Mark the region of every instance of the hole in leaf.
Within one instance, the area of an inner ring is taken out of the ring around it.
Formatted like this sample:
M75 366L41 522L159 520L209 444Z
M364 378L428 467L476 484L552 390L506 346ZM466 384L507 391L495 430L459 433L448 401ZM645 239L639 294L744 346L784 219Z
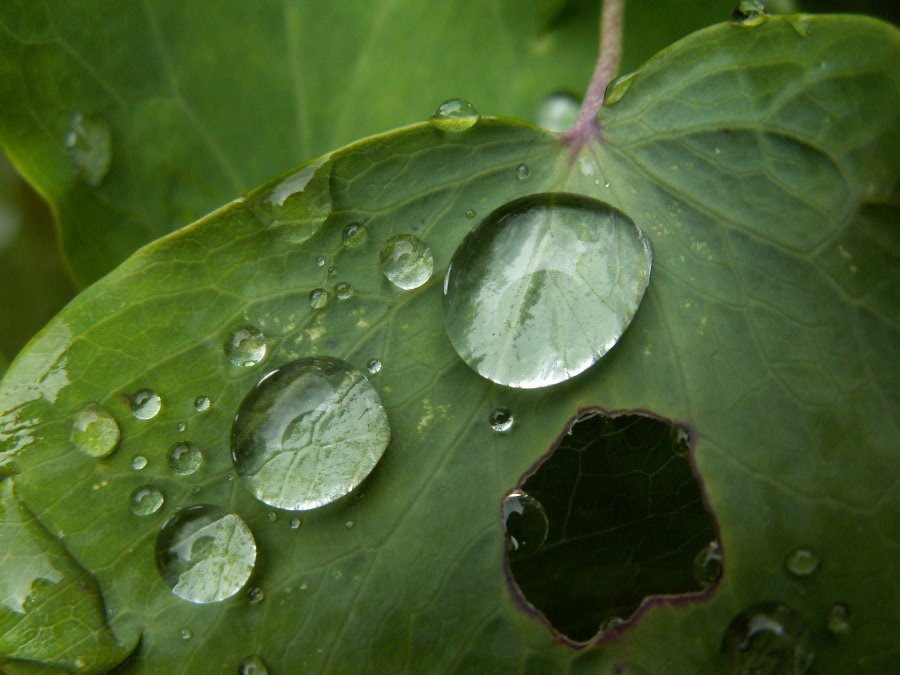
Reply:
M701 598L714 583L695 574L695 558L716 539L716 525L704 502L698 478L690 462L690 435L686 428L648 414L603 412L594 408L573 420L555 447L505 498L501 516L507 535L507 560L515 593L543 615L553 628L571 642L584 642L599 634L611 634L627 627L644 603L680 596L680 600ZM521 503L523 493L541 508L511 509L510 499ZM546 519L546 523L528 523L529 512ZM544 527L547 536L522 540Z

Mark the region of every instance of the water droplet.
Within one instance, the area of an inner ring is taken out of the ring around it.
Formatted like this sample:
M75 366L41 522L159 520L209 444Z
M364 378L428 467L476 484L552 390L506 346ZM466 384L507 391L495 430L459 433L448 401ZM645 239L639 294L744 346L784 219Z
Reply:
M353 293L353 289L352 285L346 282L340 282L335 285L334 290L336 296L338 300L346 300L352 297Z
M177 596L194 603L209 603L221 601L236 594L248 581L255 563L257 550L254 538L246 523L238 516L213 505L196 505L182 509L166 522L158 535L156 543L156 563L162 578Z
M276 522L277 520L277 515L278 514L273 511L271 511L267 513L267 517L270 522Z
M376 391L362 373L345 362L331 357L312 357L291 362L272 372L251 390L240 405L232 427L231 447L235 466L244 483L258 500L273 507L289 510L307 510L332 502L357 487L376 465L388 444L390 433L386 414Z
M252 604L256 604L260 602L264 599L265 595L264 591L258 587L251 587L248 591L248 599Z
M382 368L382 364L380 360L374 358L369 360L367 364L367 371L371 374L376 374L380 372Z
M190 475L196 472L201 466L203 462L203 456L201 450L194 444L190 442L179 442L172 446L168 455L168 464L170 468L175 474L183 476Z
M812 661L814 656L805 623L799 613L789 607L774 603L761 603L752 606L735 617L728 626L722 641L723 656L732 673L770 673L775 674L804 673Z
M112 138L109 126L102 118L94 116L86 116L76 112L71 117L69 129L64 140L70 158L76 170L76 174L85 180L91 186L98 187L109 170L112 156Z
M633 72L618 77L610 83L605 91L603 104L607 106L614 105L622 99L630 88L637 72Z
M133 470L139 471L143 469L148 465L148 461L146 457L142 455L137 455L132 458L131 466Z
M850 626L851 613L849 608L846 604L840 603L835 603L829 610L827 625L830 632L837 636L843 636L850 632Z
M266 339L263 333L253 326L246 326L233 332L225 345L225 353L230 362L235 366L248 367L254 366L262 360L266 352Z
M424 284L431 277L433 270L433 254L427 245L417 237L407 234L401 234L390 238L383 246L380 253L380 263L381 271L388 280L396 286L404 290L411 290Z
M344 245L350 247L355 246L362 242L366 234L366 230L363 224L359 222L352 222L343 229L342 236L342 241Z
M640 229L624 214L603 202L571 194L542 194L515 200L492 212L467 235L454 254L444 282L444 321L450 341L462 359L482 376L501 385L523 388L543 387L570 379L595 363L615 345L635 315L649 281L651 265L650 246Z
M118 423L113 415L98 403L87 403L74 415L70 435L70 440L79 451L93 458L99 458L108 456L115 450L119 442L121 435Z
M189 640L193 637L193 633L190 629L185 627L185 628L180 629L179 633L179 637L183 640Z
M746 27L754 27L768 19L767 14L763 2L756 0L742 0L735 5L730 17L732 22L739 24Z
M694 575L699 584L705 588L714 583L720 576L722 572L722 557L720 545L718 540L713 540L695 556L693 563Z
M291 529L298 529L301 527L302 523L301 519L297 518L294 518L290 520L289 525Z
M516 169L516 176L518 180L523 181L527 179L530 173L530 168L524 163L519 165Z
M514 423L514 417L510 409L503 407L497 407L492 410L489 415L489 423L494 432L505 432L510 430Z
M477 213L474 209L470 209L465 212L465 214L466 218L470 219L474 219L476 217Z
M789 555L785 561L785 567L790 574L800 577L811 576L816 570L820 562L819 556L815 553L807 549L798 548Z
M156 486L145 485L137 488L131 493L130 500L130 510L134 515L141 516L148 516L158 512L163 505L165 500L163 493Z
M626 623L625 620L619 616L610 616L603 619L600 623L598 629L598 633L606 633Z
M176 431L180 433L184 433L187 429L187 424L184 422L178 422L176 425Z
M316 310L321 309L327 306L329 299L329 294L327 290L321 288L317 288L309 293L309 304L312 309Z
M791 25L800 37L805 37L809 34L813 19L812 15L801 14L793 15L786 17Z
M245 658L241 663L238 670L238 675L268 675L269 671L262 660L258 655L252 655Z
M332 277L336 275L337 271L336 267L332 266L327 271L328 277Z
M354 522L352 521L347 521L345 524L345 529L352 529L354 526Z
M567 93L558 92L546 96L538 105L536 118L538 125L550 131L559 133L567 130L575 124L580 106L579 98Z
M479 113L471 103L463 99L455 98L443 102L437 107L430 120L432 125L444 131L453 132L459 132L467 130L474 126L479 121Z
M326 258L320 255L321 256L317 256L315 261L317 267L323 267L326 263Z
M200 396L195 399L194 403L194 407L195 411L200 412L204 412L208 410L211 405L211 401L208 397L204 396Z
M541 503L520 489L514 489L503 500L502 515L511 555L521 556L538 550L543 544L546 539L549 529L549 522L545 511Z
M162 403L161 397L155 392L151 390L143 389L135 393L131 398L130 405L132 414L136 419L145 420L151 419L159 413Z

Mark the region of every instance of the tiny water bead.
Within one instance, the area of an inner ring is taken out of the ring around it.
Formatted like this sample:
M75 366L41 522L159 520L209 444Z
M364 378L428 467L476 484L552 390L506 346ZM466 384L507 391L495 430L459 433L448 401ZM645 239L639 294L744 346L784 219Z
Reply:
M294 518L289 521L289 527L292 529L298 529L302 526L302 521L298 518Z
M806 625L797 611L787 606L774 603L761 603L752 606L735 617L728 626L723 638L721 648L730 673L777 674L802 674L807 670L814 656Z
M112 157L112 136L109 126L102 118L94 116L85 116L77 112L72 115L69 128L64 140L69 157L75 169L76 174L85 180L91 186L98 187L109 170Z
M790 574L799 577L804 577L812 575L817 569L820 562L820 558L815 552L802 548L798 548L789 555L785 560L785 567Z
M525 164L519 164L516 169L516 176L518 180L523 181L527 179L530 174L530 168Z
M315 261L317 267L324 267L326 263L326 259L323 256L319 255L321 256L317 256Z
M847 634L850 630L850 625L851 613L849 608L846 604L840 603L835 603L829 610L827 623L828 629L832 634L839 637Z
M694 575L698 583L705 588L711 585L721 576L723 559L720 546L718 540L713 540L696 555L693 562Z
M247 594L249 601L253 604L257 604L263 600L265 596L264 592L261 588L257 587L253 587L248 590Z
M383 274L391 283L403 290L411 290L424 284L432 276L434 264L432 252L424 242L415 236L407 234L400 234L390 238L383 246L380 253L380 267Z
M470 219L474 219L476 217L477 213L474 209L470 209L465 212L465 214L466 218Z
M327 306L329 299L329 295L328 291L322 288L317 288L309 293L309 304L312 309L316 310L321 309Z
M267 513L267 517L270 522L277 522L277 513L273 512L275 511L271 511Z
M335 296L336 296L338 300L347 300L353 296L353 289L352 285L346 282L338 282L334 287Z
M131 513L137 516L148 516L158 512L163 505L165 500L164 496L160 489L150 485L145 485L137 488L131 493L129 506Z
M157 567L161 576L176 596L188 601L203 604L221 601L238 593L248 580L255 564L257 549L252 533L244 521L238 516L213 505L203 504L184 508L167 521L157 537L155 554Z
M460 132L468 130L476 124L480 119L478 111L470 102L459 98L454 98L445 101L438 106L431 117L431 124L442 131L453 132Z
M137 392L131 397L130 404L133 417L140 420L146 420L151 419L159 413L162 403L161 397L154 391L147 389L142 389Z
M268 675L269 671L262 660L258 655L252 655L243 659L238 669L238 675Z
M187 429L187 424L184 422L178 422L176 425L176 431L180 433L184 433Z
M265 335L259 330L252 326L246 326L233 332L225 344L225 353L230 362L235 366L250 367L257 365L265 356L267 345Z
M549 522L543 506L540 502L520 489L515 489L508 493L502 504L502 516L511 555L519 556L532 553L542 546L547 537L549 529Z
M364 225L360 222L352 222L345 227L342 232L342 241L345 246L352 247L358 245L365 238L366 232Z
M561 92L557 92L543 98L537 107L536 120L538 125L550 131L559 133L567 130L575 124L580 106L580 99L570 94Z
M629 217L604 202L577 195L559 193L534 195L509 202L491 213L467 235L453 256L445 278L443 304L445 326L451 342L461 358L482 376L501 385L520 388L534 388L552 385L578 375L603 357L617 342L634 317L649 282L651 265L650 245L641 231Z
M203 456L201 451L194 443L188 442L179 442L172 446L168 455L168 466L176 475L186 476L195 473L201 466L203 462Z
M363 374L348 363L332 357L310 357L291 362L272 372L251 390L240 405L232 427L231 446L234 463L243 483L259 501L274 507L293 511L313 509L336 500L357 487L375 467L391 440L387 416L377 393Z
M198 396L194 401L194 408L196 412L203 412L208 411L211 405L211 401L209 397L203 396Z
M380 372L382 368L382 364L379 359L373 358L368 361L366 366L367 370L370 374L376 374Z
M70 440L79 451L90 457L101 458L110 455L117 447L121 437L121 433L118 423L113 415L98 403L88 403L74 414L70 435Z
M503 407L497 407L492 410L489 415L489 423L492 430L496 432L505 432L510 430L514 423L514 417L510 409Z
M190 640L193 636L192 631L188 628L185 627L180 629L179 633L179 637L183 640Z
M148 465L148 461L146 457L142 455L137 455L132 458L131 465L133 470L138 471L142 470Z

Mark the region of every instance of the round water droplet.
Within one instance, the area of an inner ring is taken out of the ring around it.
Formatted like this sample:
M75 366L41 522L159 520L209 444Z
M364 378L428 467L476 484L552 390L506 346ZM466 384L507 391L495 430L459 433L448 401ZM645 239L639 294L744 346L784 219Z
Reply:
M246 326L233 332L225 344L225 353L231 363L236 366L247 367L255 366L262 360L266 352L266 339L263 333L253 326Z
M352 285L346 282L340 282L335 285L334 290L336 296L338 300L346 300L352 297L353 293L353 289Z
M109 170L112 156L112 136L109 126L102 118L94 116L86 116L76 112L71 117L69 129L64 140L70 158L75 168L76 174L85 180L91 186L98 187Z
M238 675L268 675L269 671L262 660L258 655L252 655L244 658L238 669Z
M292 362L272 372L251 390L239 407L232 429L231 446L235 466L243 482L260 502L286 510L307 510L332 502L357 487L376 465L388 445L390 433L386 414L376 391L362 373L345 362L331 357L311 357Z
M815 553L807 549L798 548L789 555L785 561L785 567L789 573L795 576L802 577L812 575L816 570L820 562L819 556Z
M312 309L316 310L321 309L327 306L329 298L329 294L327 290L320 288L316 288L309 294L309 304Z
M510 430L514 423L514 417L510 409L503 407L497 407L492 410L489 415L489 423L493 431L498 432L505 432Z
M332 266L327 271L328 277L332 277L336 275L337 271L336 267Z
M527 179L530 173L530 168L524 163L519 165L516 169L516 176L518 180L523 181Z
M829 610L827 626L830 632L837 636L843 636L850 632L850 625L851 613L849 608L846 604L840 603L835 603Z
M190 442L179 442L172 446L168 455L168 464L170 468L175 474L183 476L190 475L196 472L201 466L203 462L203 456L201 450L194 444Z
M609 84L604 94L604 99L603 104L607 106L614 105L622 99L630 88L637 72L633 72L618 77Z
M382 368L382 364L380 360L372 358L374 359L369 360L367 364L367 371L371 374L376 374L380 372Z
M352 521L347 521L345 524L345 529L352 529L354 526L354 522Z
M814 657L805 622L796 610L776 603L761 603L752 606L734 618L727 628L722 641L722 653L731 673L771 674L776 675L805 673Z
M211 406L211 402L209 398L205 396L200 396L195 399L194 403L194 407L195 411L200 412L204 412L208 410Z
M132 458L131 466L133 470L139 471L143 469L148 465L148 461L146 457L142 455L137 455Z
M465 212L465 214L466 218L470 219L474 219L478 213L474 210L470 209Z
M380 263L381 271L388 280L396 286L404 290L411 290L424 284L431 277L433 270L433 255L428 246L417 237L407 234L401 234L390 238L383 246L380 253Z
M162 578L177 596L194 603L211 603L221 601L236 594L248 581L255 563L257 550L254 538L246 523L238 516L213 505L196 505L182 509L166 522L158 535L156 543L156 563Z
M345 246L355 246L362 242L366 234L365 226L359 222L352 222L343 229L342 236L342 241Z
M155 392L151 390L144 389L136 392L132 398L130 403L132 414L136 419L145 420L151 419L159 413L162 403L161 397Z
M79 410L74 416L70 433L70 440L79 451L93 458L99 458L108 456L116 449L121 436L118 423L111 413L98 403L88 403Z
M705 588L714 583L720 576L722 572L722 557L720 545L717 540L713 540L695 556L693 563L694 575L699 584Z
M180 433L186 432L187 428L187 424L184 422L178 422L176 425L176 431Z
M264 591L258 587L251 587L248 591L248 598L251 603L256 604L260 602L264 599L265 595Z
M324 267L326 263L326 258L320 255L316 257L316 266L319 267Z
M503 385L522 388L542 387L564 381L588 369L614 346L635 315L649 281L651 265L650 246L640 229L625 214L600 201L569 194L542 194L515 200L491 213L467 235L454 254L444 282L444 321L451 343L464 361L485 378Z
M471 103L463 99L455 98L443 102L437 107L430 120L432 125L444 131L453 132L459 132L467 130L474 126L479 121L479 113Z
M580 106L580 100L574 96L561 92L548 95L538 104L536 119L538 125L550 131L559 133L567 130L575 124Z
M737 23L746 27L753 27L760 24L767 19L767 15L764 4L759 0L742 0L737 3L733 9L730 17L732 22Z
M185 628L180 629L179 633L179 637L184 640L189 640L193 637L193 633L190 629L185 627Z
M141 516L148 516L158 512L163 505L165 500L163 493L156 486L145 485L137 488L131 493L130 500L130 510L134 515Z
M270 522L274 522L277 521L277 515L275 512L271 511L267 513L267 517Z
M290 520L289 525L291 529L298 529L302 526L302 521L298 518L294 518Z
M502 507L502 516L511 555L520 556L535 552L542 546L548 534L549 524L546 513L541 503L520 489L514 489L504 499Z

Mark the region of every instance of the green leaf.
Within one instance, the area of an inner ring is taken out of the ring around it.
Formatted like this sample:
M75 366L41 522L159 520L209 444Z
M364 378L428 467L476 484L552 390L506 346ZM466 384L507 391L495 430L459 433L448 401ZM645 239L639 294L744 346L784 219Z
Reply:
M720 643L730 620L756 602L777 602L795 608L810 630L819 668L828 672L885 672L897 658L892 622L900 587L883 573L897 560L896 440L898 317L891 290L898 286L897 248L890 205L897 177L898 31L874 20L838 17L806 19L802 35L788 18L765 19L753 27L724 24L696 33L659 54L635 74L620 99L600 112L604 140L573 157L557 137L514 121L488 118L457 134L424 123L362 141L298 168L201 220L144 248L73 301L15 361L0 387L0 451L20 497L101 585L112 630L121 640L140 628L141 643L128 671L220 672L256 653L274 671L608 671L624 663L633 672L721 672ZM644 410L689 424L696 433L695 463L720 530L726 567L718 590L701 603L654 602L617 640L574 652L515 602L507 583L499 503L581 409L591 405L614 411ZM611 352L581 376L549 389L515 390L489 384L459 360L442 327L441 276L473 222L513 199L552 190L597 197L631 217L651 241L654 266L648 290L629 329ZM387 410L392 443L369 478L349 497L299 516L266 508L232 474L228 429L240 402L263 374L291 360L314 355L336 356L361 370L375 357L383 367L370 378ZM236 513L250 526L259 551L252 584L265 594L241 594L217 604L192 605L172 594L154 565L154 541L166 517L191 504L212 504ZM432 249L435 274L424 286L401 292L379 270L380 246L399 233L413 233ZM121 446L107 458L91 459L69 445L71 418L88 402L98 402L118 418ZM236 366L226 353L234 333L250 325L267 336L263 361ZM167 468L169 448L184 439L204 452L204 468L187 478ZM128 509L131 493L145 484L160 488L166 500L158 512L139 518ZM788 575L784 560L799 547L815 551L822 563L809 578ZM851 609L851 634L840 641L827 632L829 609L840 601ZM163 406L150 420L131 415L136 391L157 391ZM488 416L497 405L512 409L516 423L507 434L492 431ZM352 285L352 297L322 305L315 288L332 292L339 281ZM365 231L353 246L342 242L344 228L362 221ZM131 467L136 454L150 460L139 472ZM200 413L194 407L201 395L213 402Z
M581 91L592 70L596 42L598 4L593 0L505 0L473 6L465 0L334 3L330 0L219 0L215 6L178 0L109 4L94 0L80 3L9 2L0 7L0 138L18 167L49 201L57 215L65 254L76 281L84 286L108 271L143 244L192 221L279 172L360 137L423 119L444 99L461 95L482 109L532 119L540 98L556 90ZM629 29L625 67L633 67L681 35L727 16L731 0L682 0L636 7ZM98 157L95 146L105 146L110 137L111 158ZM92 123L67 146L67 133L85 128L81 119Z

